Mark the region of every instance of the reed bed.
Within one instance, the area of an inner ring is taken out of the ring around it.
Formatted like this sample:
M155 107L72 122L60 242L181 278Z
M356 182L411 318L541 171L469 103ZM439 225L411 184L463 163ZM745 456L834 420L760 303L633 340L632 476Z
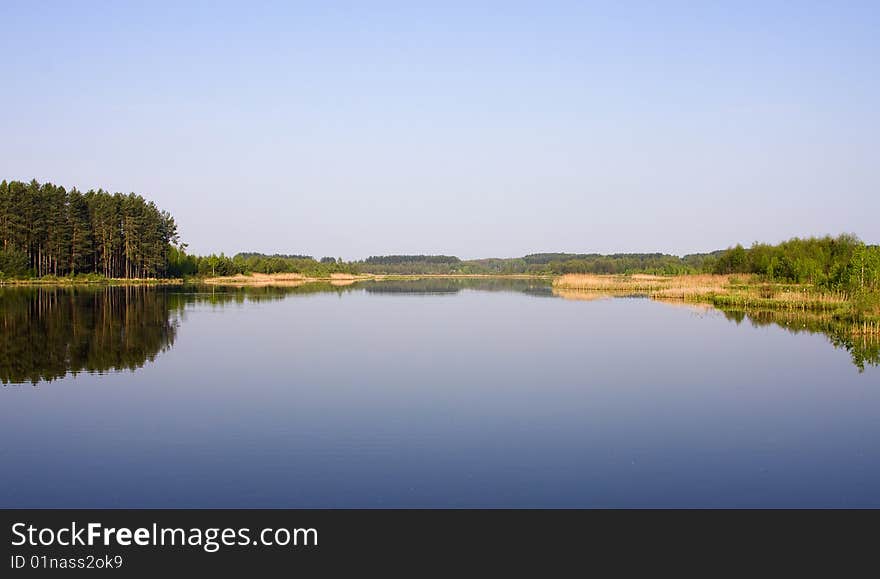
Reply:
M574 293L627 296L628 295L644 295L660 301L710 304L721 309L795 311L829 314L838 321L850 324L853 335L880 335L880 312L859 311L845 292L822 291L810 286L768 283L760 281L756 276L730 275L692 275L676 276L568 274L556 278L553 283L553 292L568 299L577 299Z
M554 281L554 288L569 290L611 292L619 294L644 294L658 299L692 301L704 301L734 307L773 307L810 310L833 310L849 303L846 294L839 292L823 292L808 287L779 284L760 283L753 276L729 275L707 275L662 276L638 275L627 276L615 275L590 275L570 274L561 276Z
M743 276L715 275L658 276L654 275L614 275L568 274L555 279L553 283L555 289L608 292L619 294L644 294L659 298L668 299L692 300L728 291L733 285L743 283Z
M718 306L750 308L766 308L817 311L835 311L848 308L850 304L844 295L835 293L827 293L806 289L801 291L793 290L774 291L770 289L760 287L714 294L711 299L712 303Z
M851 329L853 335L860 336L868 336L872 343L876 341L880 338L880 321L863 320L861 323L853 323Z
M307 281L304 275L291 273L277 274L263 274L255 273L247 275L243 274L238 274L231 276L222 276L206 278L200 281L208 285L218 285L238 287L253 286L296 286L301 285Z
M328 281L333 285L342 286L349 285L361 280L372 279L372 276L359 276L342 273L334 273L325 278L313 278L297 273L280 273L270 274L253 273L249 274L238 274L230 276L223 276L204 278L201 283L212 285L239 287L254 286L297 287L306 283L321 281Z

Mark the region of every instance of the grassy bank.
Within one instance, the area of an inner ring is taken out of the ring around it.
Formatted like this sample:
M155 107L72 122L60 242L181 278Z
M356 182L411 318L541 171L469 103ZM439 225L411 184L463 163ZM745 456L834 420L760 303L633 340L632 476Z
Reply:
M429 279L552 279L554 293L564 298L588 300L608 296L644 295L658 300L711 305L723 310L807 312L826 315L831 319L848 324L855 333L880 334L880 295L869 293L855 296L841 291L824 290L813 285L769 282L759 276L750 274L704 274L669 276L642 274L623 275L569 274L556 277L531 275L443 274L402 275L332 273L324 277L315 277L297 273L277 273L271 274L252 273L225 276L159 279L114 279L92 274L60 277L48 276L32 279L0 279L0 285L154 285L192 283L236 287L295 287L320 281L336 286L344 286L363 281L383 281Z
M833 320L848 324L853 333L880 334L880 297L872 295L853 296L844 292L823 290L807 284L787 284L766 282L753 275L687 275L679 276L570 274L557 277L553 283L555 292L571 299L573 293L608 295L645 295L655 299L710 304L721 309L734 309L746 311L795 311L821 314Z
M73 276L55 276L51 275L35 278L0 278L0 286L25 286L44 285L48 286L105 285L158 285L181 284L184 280L177 278L110 278L93 274L86 274Z

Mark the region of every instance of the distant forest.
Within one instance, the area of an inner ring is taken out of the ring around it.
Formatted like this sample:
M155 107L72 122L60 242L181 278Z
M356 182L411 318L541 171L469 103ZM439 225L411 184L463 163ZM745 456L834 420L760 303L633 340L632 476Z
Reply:
M464 260L454 256L436 255L405 255L373 256L360 261L346 262L339 258L325 257L318 260L310 256L267 255L258 253L241 253L231 257L213 255L201 257L191 256L172 250L173 262L169 269L180 275L228 275L251 272L270 273L299 273L312 276L320 276L338 272L402 275L447 274L507 274L556 275L572 273L607 274L649 273L659 275L673 275L703 273L730 274L754 274L769 281L812 284L827 289L880 291L880 247L866 245L853 235L846 234L833 237L794 238L776 245L756 243L747 249L740 245L710 253L679 256L660 253L591 254L547 253L532 254L517 258L496 258Z
M324 276L333 273L362 273L400 275L461 274L465 275L476 274L499 275L508 274L553 275L567 273L588 273L611 274L646 273L669 275L701 272L711 268L721 253L690 255L683 257L659 253L643 254L615 254L611 255L554 253L529 255L519 258L496 258L464 260L454 256L438 255L406 255L372 256L363 260L346 262L342 258L324 257L317 259L311 256L299 255L262 254L254 252L240 253L230 257L223 254L202 256L189 255L171 247L170 254L169 272L176 277L200 275L222 276L246 273L299 273L311 276Z
M327 256L317 259L311 255L244 252L230 257L221 253L201 256L186 254L173 217L139 195L90 190L84 193L48 183L1 181L0 190L0 279L57 276L98 276L106 278L181 278L199 276L221 276L245 273L297 273L313 277L326 277L333 273L412 274L527 274L531 275L647 273L661 275L697 273L733 273L756 274L767 280L813 284L824 288L880 292L880 247L866 245L854 235L796 238L774 245L755 243L748 249L740 245L724 250L680 256L661 253L622 253L606 255L594 253L536 253L517 258L493 258L466 260L446 255L400 255L372 256L355 262Z

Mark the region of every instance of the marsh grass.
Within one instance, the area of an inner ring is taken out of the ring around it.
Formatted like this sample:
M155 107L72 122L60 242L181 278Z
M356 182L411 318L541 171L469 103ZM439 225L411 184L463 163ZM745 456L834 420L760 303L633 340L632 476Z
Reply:
M360 280L372 279L372 276L363 276L341 273L333 273L328 277L320 278L310 277L297 273L278 273L272 274L253 273L249 274L238 274L231 276L220 276L201 279L199 282L209 285L237 287L263 287L267 286L278 287L297 287L307 283L324 282L329 282L333 285L338 286L350 285Z
M305 283L305 277L300 274L293 274L289 273L279 274L266 274L255 273L251 274L238 274L231 276L223 276L211 277L201 280L203 284L212 285L240 287L251 286L297 286Z
M784 284L763 282L758 277L749 275L687 275L679 276L570 274L561 276L553 281L554 293L564 294L569 299L574 299L571 292L596 293L607 295L643 295L662 301L678 301L710 304L721 309L793 311L822 313L831 315L836 322L847 324L853 334L864 335L880 334L880 307L875 300L847 295L843 292L821 290L810 285Z
M567 274L555 279L553 283L554 288L561 290L599 291L622 295L643 294L659 298L688 300L694 298L699 298L728 291L742 282L742 276L716 275L686 275L680 276L626 275Z

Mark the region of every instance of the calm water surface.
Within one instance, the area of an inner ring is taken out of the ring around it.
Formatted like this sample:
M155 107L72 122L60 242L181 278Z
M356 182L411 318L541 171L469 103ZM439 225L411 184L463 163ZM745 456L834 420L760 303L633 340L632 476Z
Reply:
M200 288L0 289L2 335L0 409L0 507L537 507L880 506L880 375L875 344L851 344L808 319L779 318L665 304L638 298L586 300L564 299L539 282L440 281L246 290Z

